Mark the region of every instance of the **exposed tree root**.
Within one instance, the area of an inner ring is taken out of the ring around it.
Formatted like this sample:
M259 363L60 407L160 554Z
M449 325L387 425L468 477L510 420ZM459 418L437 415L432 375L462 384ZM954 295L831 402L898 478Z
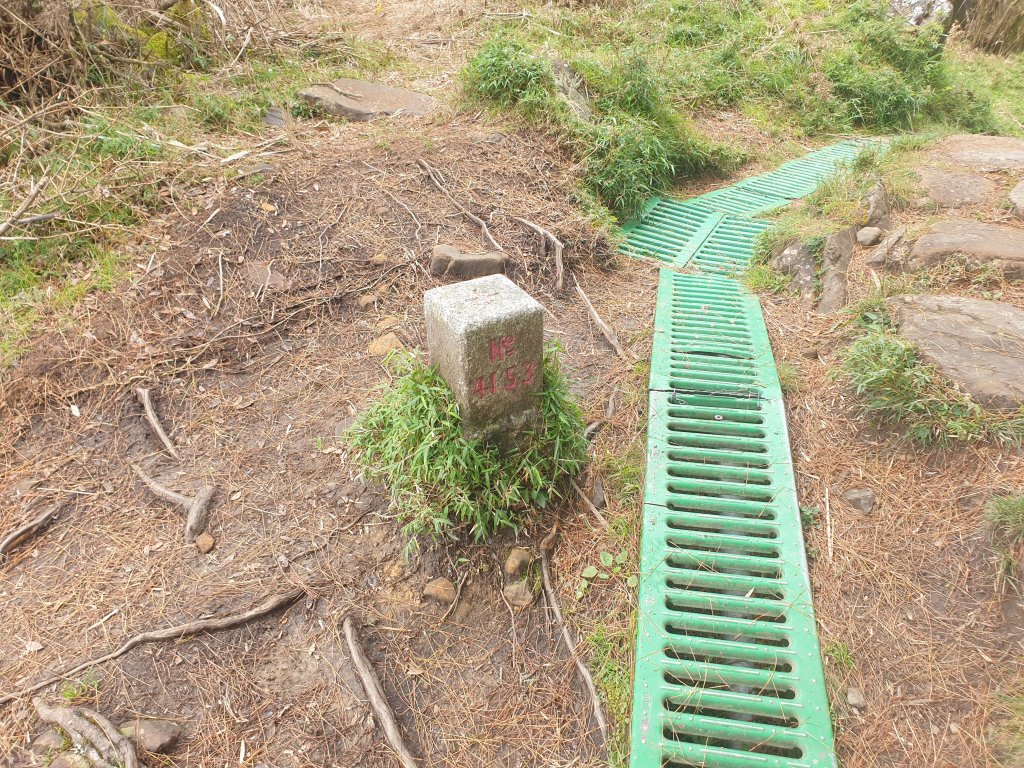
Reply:
M512 218L527 227L539 235L546 250L546 246L550 245L552 250L555 263L555 289L561 291L564 287L564 270L563 253L564 245L557 237L547 230L525 219L517 217Z
M455 207L465 216L478 226L486 238L495 249L499 251L505 251L492 236L486 223L467 209L453 197L444 185L443 181L438 172L423 159L418 159L417 163L427 174L430 180L438 190L442 192Z
M622 348L617 336L612 328L602 320L587 295L578 283L575 289L583 301L591 318L602 334L615 351L620 358L625 358L625 354Z
M164 429L157 415L152 402L150 391L147 388L139 387L134 390L136 395L143 407L148 423L158 438L167 450L175 459L180 460L180 456L174 444L169 436Z
M63 504L56 504L49 507L31 521L13 531L0 541L0 559L4 558L15 548L36 534L45 529L62 508Z
M96 768L138 768L139 764L134 746L107 718L92 710L81 707L71 707L51 706L38 697L33 700L33 704L40 719L63 730L83 752Z
M203 619L164 629L152 630L135 635L114 651L105 655L89 660L21 690L0 697L0 705L3 705L79 673L89 668L117 658L140 645L170 639L177 639L205 632L216 632L229 629L266 615L295 602L305 593L305 589L297 589L269 598L259 606L241 613L218 618Z
M194 497L188 497L174 491L160 484L148 475L138 466L134 466L135 472L146 485L155 495L164 500L179 506L184 510L186 515L185 537L186 543L193 543L196 537L206 530L209 518L208 507L211 500L217 489L215 485L204 485L199 489Z
M415 759L405 744L392 711L387 702L378 677L364 652L352 617L347 615L343 621L343 628L347 644L355 666L368 698L372 709L381 725L388 743L397 756L403 768L418 768Z

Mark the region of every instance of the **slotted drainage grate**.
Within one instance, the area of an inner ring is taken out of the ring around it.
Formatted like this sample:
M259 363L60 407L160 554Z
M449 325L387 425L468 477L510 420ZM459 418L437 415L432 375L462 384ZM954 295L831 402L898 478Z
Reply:
M639 222L626 227L626 253L655 257L677 268L688 265L694 273L661 270L651 365L647 476L644 502L631 759L631 768L833 768L837 765L823 671L814 617L782 397L770 344L758 301L729 275L749 264L756 238L769 224L749 217L811 192L838 162L853 157L864 145L848 141L788 163L778 170L687 201L654 199Z
M652 358L647 479L645 496L632 749L634 768L744 768L758 766L835 766L830 719L816 634L780 388L758 303L731 278L662 270Z

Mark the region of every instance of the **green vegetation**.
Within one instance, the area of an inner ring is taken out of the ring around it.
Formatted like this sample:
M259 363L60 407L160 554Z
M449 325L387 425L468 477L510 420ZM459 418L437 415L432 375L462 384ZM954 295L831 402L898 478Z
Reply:
M394 354L387 359L395 378L345 435L367 477L381 481L389 487L393 506L404 523L403 530L414 547L419 537L450 536L465 531L478 540L502 528L518 528L526 512L561 497L564 482L578 473L587 457L582 416L559 369L557 350L553 347L546 350L544 360L544 385L540 397L541 425L518 446L501 454L496 447L463 437L457 403L438 373L410 355Z
M1010 588L1019 593L1022 573L1024 566L1024 496L997 496L990 499L986 515L987 520L992 527L993 549L996 559L997 572L996 577L998 592Z
M597 5L558 10L499 27L464 70L468 94L498 107L516 110L530 122L548 128L586 164L586 187L620 217L632 216L653 192L665 187L676 177L728 170L739 158L737 151L714 144L678 116L728 109L739 111L777 136L821 136L860 130L885 133L934 127L944 130L993 131L1005 122L991 107L1012 100L1018 86L987 61L945 51L939 24L914 29L888 14L888 4L880 0L855 0L838 11L815 0L734 0L717 4L688 0L661 0L604 8ZM558 80L578 78L590 100L561 95ZM964 72L969 64L979 75L980 94Z
M831 640L825 643L823 650L824 656L832 662L840 673L845 674L853 671L856 665L849 647L845 642L835 640Z
M589 666L593 669L595 683L601 695L611 722L611 731L608 744L610 768L627 768L629 752L629 719L632 700L632 662L635 639L633 631L614 631L609 628L613 622L607 621L597 623L595 632L585 639L590 651Z
M860 407L863 414L875 417L886 423L899 424L906 428L908 437L923 445L944 445L954 442L973 442L990 440L1009 445L1019 445L1024 439L1024 412L1007 416L987 411L945 379L938 369L921 361L914 345L881 328L872 328L845 351L842 370L857 394L862 400Z
M797 364L787 361L778 361L776 367L782 393L789 394L799 391L801 370Z
M63 682L60 689L60 695L64 702L70 705L95 698L98 693L100 680L95 670L89 669L79 678Z

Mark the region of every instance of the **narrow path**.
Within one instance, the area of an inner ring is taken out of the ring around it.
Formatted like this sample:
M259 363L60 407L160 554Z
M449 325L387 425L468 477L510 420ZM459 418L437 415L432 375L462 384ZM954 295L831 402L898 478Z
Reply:
M650 202L642 218L626 227L626 253L661 259L676 269L661 269L649 390L648 460L644 503L631 759L632 768L686 767L727 768L825 768L837 766L827 694L814 617L782 393L759 302L732 274L749 263L757 235L770 224L751 217L812 192L840 161L852 158L864 145L850 141L814 152L777 170L689 200L658 198Z

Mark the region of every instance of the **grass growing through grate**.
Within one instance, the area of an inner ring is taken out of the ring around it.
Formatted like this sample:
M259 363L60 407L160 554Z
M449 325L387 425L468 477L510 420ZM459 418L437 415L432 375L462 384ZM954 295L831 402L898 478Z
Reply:
M1018 445L1024 441L1024 413L1000 414L985 409L946 379L937 368L922 361L915 345L877 326L869 330L845 351L842 370L857 395L861 398L860 409L862 414L904 427L909 438L923 446L942 445L958 442L992 441L1008 445Z
M345 435L366 477L384 483L389 489L393 506L413 547L421 537L436 538L466 533L479 540L503 528L518 529L528 511L562 497L564 482L579 473L586 459L583 417L559 368L557 349L549 347L544 354L544 385L539 397L541 424L515 448L501 454L496 447L463 437L458 407L451 392L439 374L412 355L397 353L387 359L394 378Z

